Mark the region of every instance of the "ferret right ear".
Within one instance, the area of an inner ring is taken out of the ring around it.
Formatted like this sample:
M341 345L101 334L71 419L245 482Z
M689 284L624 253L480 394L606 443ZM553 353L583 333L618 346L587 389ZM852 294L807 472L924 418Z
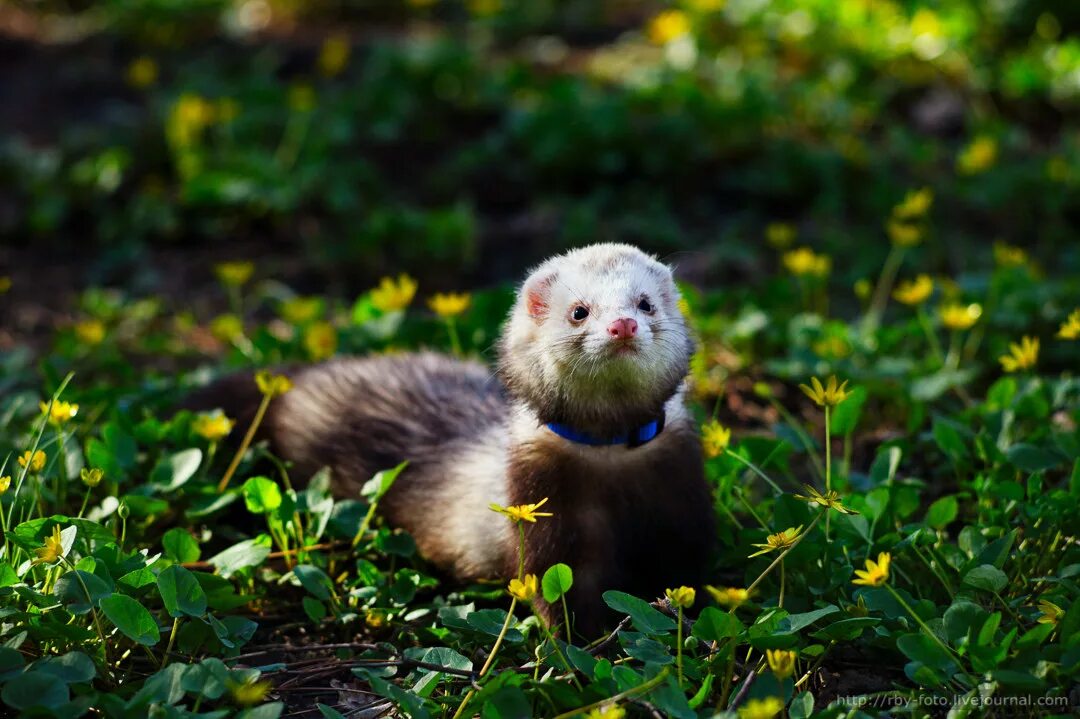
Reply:
M528 315L539 324L545 320L550 310L551 287L556 277L555 273L542 274L537 273L527 279L522 290L523 302Z

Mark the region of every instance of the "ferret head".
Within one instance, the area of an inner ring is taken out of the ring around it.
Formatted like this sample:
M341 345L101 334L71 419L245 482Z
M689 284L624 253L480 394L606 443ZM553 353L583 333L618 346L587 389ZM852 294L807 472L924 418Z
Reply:
M616 435L655 419L687 374L693 343L678 305L679 295L670 268L634 247L620 244L600 244L577 249L550 259L534 270L520 289L500 343L500 374L510 394L529 405L543 422L562 422L599 436Z

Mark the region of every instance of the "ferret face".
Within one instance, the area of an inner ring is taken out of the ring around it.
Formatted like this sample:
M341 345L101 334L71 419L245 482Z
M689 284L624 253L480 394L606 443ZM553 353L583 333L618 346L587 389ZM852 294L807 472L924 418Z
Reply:
M542 420L572 423L585 430L616 434L655 418L666 400L675 392L687 372L692 343L678 304L679 295L669 268L630 245L602 244L579 249L547 261L531 274L521 289L502 340L500 370L510 392L530 404Z

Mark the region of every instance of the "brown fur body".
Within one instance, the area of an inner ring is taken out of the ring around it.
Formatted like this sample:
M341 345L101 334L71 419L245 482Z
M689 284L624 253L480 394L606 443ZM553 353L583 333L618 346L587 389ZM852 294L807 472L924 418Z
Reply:
M559 561L574 569L575 584L566 597L578 632L592 637L607 621L601 593L612 588L653 599L667 588L701 582L714 537L714 511L704 473L699 439L684 406L681 387L693 346L676 304L678 293L667 268L628 245L597 245L545 263L526 282L500 342L499 377L482 365L430 353L340 359L288 372L296 387L270 404L265 433L279 455L290 461L300 482L325 465L331 468L336 494L354 497L375 471L410 462L381 504L381 512L390 524L411 532L423 556L458 579L509 578L518 574L518 535L512 523L489 510L489 504L528 504L549 498L543 509L555 515L525 525L525 571L539 575ZM189 398L189 409L223 408L244 427L260 400L250 374L223 379ZM665 411L668 423L657 437L642 445L591 446L563 439L544 426L549 422L564 422L598 437L613 437L656 417ZM639 319L640 332L629 353L617 353L605 332L606 321L630 313ZM565 307L586 304L592 321L567 324ZM549 622L561 620L561 607L541 606Z

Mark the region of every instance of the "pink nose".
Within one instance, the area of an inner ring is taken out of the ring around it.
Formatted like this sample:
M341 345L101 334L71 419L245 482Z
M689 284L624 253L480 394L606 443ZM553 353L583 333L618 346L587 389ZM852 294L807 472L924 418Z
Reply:
M607 332L612 339L628 339L632 338L636 335L638 326L636 320L629 318L620 318L609 324L607 328Z

